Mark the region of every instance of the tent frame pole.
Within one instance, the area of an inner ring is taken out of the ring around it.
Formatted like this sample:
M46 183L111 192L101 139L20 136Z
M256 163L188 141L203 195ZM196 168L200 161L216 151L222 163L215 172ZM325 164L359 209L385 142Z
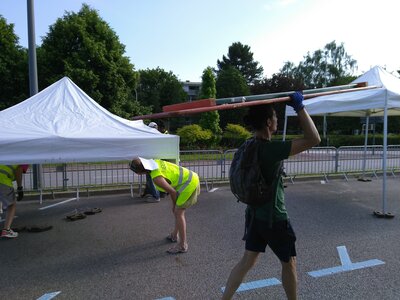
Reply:
M366 116L366 120L364 132L365 136L364 140L363 159L362 174L358 180L359 181L365 181L363 182L372 181L369 179L365 178L366 164L367 146L368 142L369 122L369 114L367 111Z

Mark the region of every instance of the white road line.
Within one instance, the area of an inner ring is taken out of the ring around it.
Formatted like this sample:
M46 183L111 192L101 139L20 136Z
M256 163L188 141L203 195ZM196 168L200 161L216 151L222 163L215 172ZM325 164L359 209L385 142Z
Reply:
M39 208L39 210L44 210L52 207L57 206L61 204L62 204L78 199L76 198L73 198L69 199L59 202L58 203L43 207Z
M60 291L56 291L58 292L54 292L45 294L36 300L49 300L55 297L62 292Z
M383 261L376 259L369 260L356 263L352 263L348 254L347 250L345 246L338 246L337 248L342 265L340 266L333 267L310 272L307 273L313 277L319 277L331 275L342 272L350 271L354 270L359 269L385 264Z
M270 278L266 279L255 281L244 283L242 283L239 287L236 292L240 292L249 290L261 288L270 286L277 285L281 284L281 283L278 279L274 278ZM225 287L221 287L222 293L225 289Z

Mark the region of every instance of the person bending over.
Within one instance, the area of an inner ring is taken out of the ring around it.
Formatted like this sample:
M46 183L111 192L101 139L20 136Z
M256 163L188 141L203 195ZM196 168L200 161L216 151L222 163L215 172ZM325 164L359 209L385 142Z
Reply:
M157 159L146 159L138 157L132 160L130 164L130 169L137 174L150 174L151 177L156 187L159 191L168 193L170 195L172 212L174 214L175 222L175 227L167 237L170 242L177 242L179 243L175 246L166 251L171 254L185 253L188 249L188 246L186 234L186 225L185 210L197 202L197 197L200 193L200 185L199 176L193 171L169 162Z

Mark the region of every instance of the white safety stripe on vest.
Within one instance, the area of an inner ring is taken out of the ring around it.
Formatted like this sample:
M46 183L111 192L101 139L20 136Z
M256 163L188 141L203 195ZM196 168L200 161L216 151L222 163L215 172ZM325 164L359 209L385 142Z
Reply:
M190 174L189 172L189 177L188 179L181 188L177 191L178 193L178 195L190 184L193 176L193 172L189 170Z
M181 167L179 167L179 176L178 185L182 184L183 178L183 168Z

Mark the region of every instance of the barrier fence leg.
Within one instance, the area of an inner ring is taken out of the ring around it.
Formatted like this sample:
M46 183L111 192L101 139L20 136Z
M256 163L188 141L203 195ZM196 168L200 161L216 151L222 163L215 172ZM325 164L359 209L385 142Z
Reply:
M325 181L328 182L329 182L328 177L328 176L325 172L323 173Z
M343 175L346 181L348 182L349 181L347 175L345 171L343 174Z

